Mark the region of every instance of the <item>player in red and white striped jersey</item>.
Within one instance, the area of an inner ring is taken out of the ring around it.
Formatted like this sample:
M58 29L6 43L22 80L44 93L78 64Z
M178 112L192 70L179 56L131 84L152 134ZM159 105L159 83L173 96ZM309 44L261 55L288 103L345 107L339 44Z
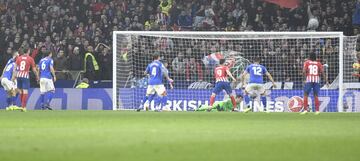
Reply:
M320 74L322 74L328 86L329 83L328 83L326 75L323 70L323 65L318 61L316 61L316 57L315 53L311 53L309 56L309 60L306 60L304 64L303 70L303 74L305 78L304 95L304 112L301 114L306 114L308 111L308 96L312 89L313 91L315 104L315 108L316 114L319 114L319 108L320 104L319 102L318 95L320 91Z
M28 96L28 89L30 88L30 84L29 75L30 68L32 68L32 70L35 74L37 82L39 80L38 76L38 72L33 58L30 56L29 55L30 50L26 49L23 49L21 56L19 56L16 60L15 66L14 67L13 80L17 79L17 85L20 92L20 97L22 109L24 111L26 111L26 104Z
M231 101L233 105L233 111L236 110L236 102L235 98L232 93L232 91L228 77L229 77L233 80L231 81L236 81L236 80L231 73L228 67L228 66L225 65L225 59L220 59L219 62L219 66L216 67L214 71L215 79L216 79L216 83L211 96L210 99L210 106L211 108L209 109L210 111L214 102L215 102L215 99L216 95L217 95L224 90L226 91L226 92L230 97Z

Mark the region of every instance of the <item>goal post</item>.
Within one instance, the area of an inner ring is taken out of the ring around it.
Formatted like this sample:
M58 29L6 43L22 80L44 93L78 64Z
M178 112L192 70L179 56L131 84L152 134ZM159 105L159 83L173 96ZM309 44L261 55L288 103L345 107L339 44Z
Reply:
M167 88L169 98L167 106L162 108L177 111L187 111L196 109L199 105L207 104L214 84L213 70L220 58L224 58L234 76L239 77L247 65L251 64L255 57L260 57L262 63L273 76L278 88L271 87L269 80L265 78L266 98L267 102L273 102L273 111L296 112L288 103L293 96L303 96L303 84L302 67L305 60L310 52L315 52L322 63L331 83L330 87L326 87L322 81L321 85L322 89L319 95L321 104L320 110L326 112L359 111L356 107L360 105L356 100L357 92L355 86L359 86L357 80L350 75L353 71L352 65L356 60L356 37L345 37L342 32L171 32L149 31L113 31L113 109L129 110L137 108L145 94L147 83L147 77L143 74L147 65L151 62L151 54L159 53L164 64L168 67L171 76L174 80L174 89ZM242 85L240 80L231 84L234 94L242 94ZM222 93L215 100L222 100L228 96ZM312 99L310 98L310 106L312 106Z

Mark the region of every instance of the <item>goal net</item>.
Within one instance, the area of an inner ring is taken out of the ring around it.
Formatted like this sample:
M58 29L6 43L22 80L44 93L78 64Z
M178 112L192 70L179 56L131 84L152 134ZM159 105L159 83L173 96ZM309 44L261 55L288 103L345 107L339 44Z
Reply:
M357 61L356 54L356 37L346 37L340 32L152 32L116 31L113 35L114 76L113 87L114 109L135 109L140 105L146 91L147 83L147 76L143 74L147 65L152 62L152 56L155 52L160 54L162 63L169 69L170 76L174 81L174 88L170 89L166 82L168 97L167 105L162 109L177 111L192 111L200 105L207 105L215 83L213 71L220 58L225 58L231 71L235 77L240 77L246 66L252 63L255 57L261 57L261 64L265 66L272 75L277 85L275 89L266 77L264 77L264 85L266 92L267 105L273 106L271 111L282 112L296 112L300 110L288 102L292 97L297 96L303 97L303 79L302 70L304 62L310 52L315 52L318 58L324 65L325 72L331 84L330 86L325 86L322 80L320 96L320 110L324 112L351 111L360 111L360 104L359 79L353 75L354 71L353 64ZM243 93L241 81L231 83L234 95ZM217 102L227 98L224 92L216 97ZM311 94L309 98L310 107L314 106ZM150 107L154 106L153 102Z

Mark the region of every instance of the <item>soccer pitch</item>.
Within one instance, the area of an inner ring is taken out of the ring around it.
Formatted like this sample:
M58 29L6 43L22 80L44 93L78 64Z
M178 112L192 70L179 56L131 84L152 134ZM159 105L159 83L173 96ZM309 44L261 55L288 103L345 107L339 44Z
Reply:
M113 160L130 161L134 160L143 161L218 161L247 160L256 161L263 160L279 161L283 160L290 161L302 161L306 160L319 161L360 161L360 113L322 113L318 116L310 114L304 116L294 113L250 113L246 114L242 113L172 112L164 112L160 113L150 112L98 111L29 111L25 113L17 111L0 111L0 161L7 161L88 161Z

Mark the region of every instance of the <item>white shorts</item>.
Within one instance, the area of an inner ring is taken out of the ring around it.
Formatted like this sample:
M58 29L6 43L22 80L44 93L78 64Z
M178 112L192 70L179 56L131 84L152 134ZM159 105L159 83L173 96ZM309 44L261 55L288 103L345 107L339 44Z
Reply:
M155 94L155 91L160 97L166 90L164 85L148 85L146 93L146 95L150 95Z
M258 97L259 96L265 93L265 89L263 85L264 84L250 83L252 84L248 84L245 89L246 92L250 95Z
M16 89L16 85L13 81L9 80L6 78L2 78L1 81L1 85L4 87L5 91L10 91L11 90Z
M50 91L54 91L55 89L54 84L52 79L45 78L41 78L40 81L40 92L43 93Z

